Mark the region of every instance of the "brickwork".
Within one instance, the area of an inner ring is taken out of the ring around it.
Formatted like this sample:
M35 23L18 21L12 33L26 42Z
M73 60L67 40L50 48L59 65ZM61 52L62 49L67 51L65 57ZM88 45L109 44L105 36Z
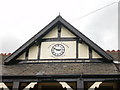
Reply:
M114 51L116 50L110 50L112 51L108 50L106 52L114 58L114 61L120 61L120 50Z

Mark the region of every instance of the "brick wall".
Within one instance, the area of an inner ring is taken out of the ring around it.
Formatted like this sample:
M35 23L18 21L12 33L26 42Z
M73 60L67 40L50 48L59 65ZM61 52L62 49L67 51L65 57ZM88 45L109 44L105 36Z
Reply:
M112 51L108 50L106 52L114 58L114 61L120 61L120 50L110 50Z
M7 53L1 53L0 56L0 64L3 64L5 59L9 56L11 55L11 53L5 54Z

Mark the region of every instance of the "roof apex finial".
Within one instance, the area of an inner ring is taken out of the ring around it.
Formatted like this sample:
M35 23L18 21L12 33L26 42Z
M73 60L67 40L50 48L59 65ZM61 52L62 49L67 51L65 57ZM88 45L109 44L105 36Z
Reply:
M59 11L59 16L61 16L60 13Z

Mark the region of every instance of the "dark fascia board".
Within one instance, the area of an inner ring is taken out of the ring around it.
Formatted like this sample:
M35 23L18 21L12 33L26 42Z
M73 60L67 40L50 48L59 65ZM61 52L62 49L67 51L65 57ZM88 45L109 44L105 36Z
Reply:
M61 23L67 27L65 28L67 28L77 36L80 38L87 44L91 47L97 52L105 58L109 60L113 60L114 59L101 48L96 44L92 41L79 31L70 24L64 19L61 17L60 22L63 22Z
M15 78L15 79L22 78L28 78L26 79L30 78L30 79L38 77L41 78L53 78L51 77L58 78L75 78L73 77L77 78L81 78L79 77L84 78L116 78L116 77L120 78L120 74L66 74L62 75L5 75L1 76L3 79L6 78L10 79Z
M57 17L45 27L35 35L24 44L14 52L7 58L5 60L5 64L9 64L11 62L12 64L12 62L16 56L20 53L25 49L31 45L31 44L35 42L35 40L36 40L40 37L45 33L49 31L49 29L53 27L55 24L59 22L59 16Z
M108 60L113 60L113 58L102 49L97 45L89 39L83 34L75 28L64 19L60 16L58 16L44 28L39 32L35 35L29 40L19 48L12 54L7 58L5 60L5 64L9 64L12 63L12 62L18 54L22 52L33 43L39 38L43 37L45 34L45 33L50 31L50 27L51 28L57 24L57 23L61 23L62 24L67 28L73 33L80 38L87 44L91 47L101 55Z

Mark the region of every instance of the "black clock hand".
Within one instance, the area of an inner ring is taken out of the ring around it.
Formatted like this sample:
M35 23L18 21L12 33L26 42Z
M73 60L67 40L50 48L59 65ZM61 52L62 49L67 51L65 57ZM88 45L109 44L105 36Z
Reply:
M60 51L62 49L58 49L54 48L56 51Z
M60 51L62 49L57 49L55 50Z

